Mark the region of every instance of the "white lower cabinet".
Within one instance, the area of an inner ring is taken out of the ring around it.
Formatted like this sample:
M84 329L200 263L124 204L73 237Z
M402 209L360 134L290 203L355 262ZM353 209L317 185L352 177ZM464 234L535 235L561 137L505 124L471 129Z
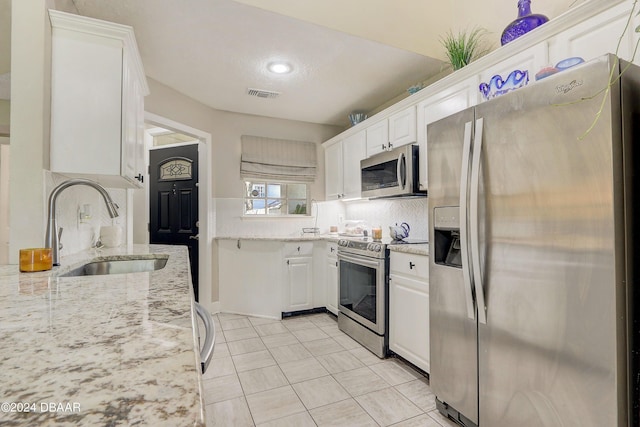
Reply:
M282 242L263 240L239 240L218 240L218 257L219 297L221 311L231 313L277 318L281 317L282 307L281 288Z
M313 264L311 255L303 257L291 257L285 259L285 285L284 283L285 297L284 312L290 312L303 310L307 310L313 308Z
M395 252L391 252L390 257L389 312L389 349L426 372L430 371L429 342L429 295L428 272L428 257L426 256Z
M337 243L333 242L327 242L326 247L326 268L325 273L326 293L327 297L326 304L326 309L330 312L337 316L338 312L338 274Z

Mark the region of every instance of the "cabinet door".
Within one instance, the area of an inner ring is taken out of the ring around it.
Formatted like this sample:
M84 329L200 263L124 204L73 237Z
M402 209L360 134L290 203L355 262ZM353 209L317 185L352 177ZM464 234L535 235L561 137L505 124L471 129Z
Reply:
M78 176L98 180L107 187L138 188L142 184L135 177L144 171L144 146L141 150L137 144L143 143L144 110L143 101L146 84L137 60L138 52L132 41L133 32L131 28L103 21L98 21L54 10L49 10L52 27L51 50L51 125L50 170L69 176Z
M236 240L217 240L218 247L219 291L220 309L225 312L281 319L282 309L282 272L281 242L271 241Z
M416 106L412 106L404 110L391 116L389 119L389 138L390 148L394 148L416 142Z
M510 73L515 70L528 71L529 84L535 83L535 74L549 63L548 46L546 42L542 42L517 54L505 60L491 66L484 70L480 75L480 83L489 83L494 75L499 75L506 80ZM479 101L485 101L481 95L477 86L476 91Z
M130 69L127 63L127 57L124 55L123 60L122 105L122 143L121 175L133 183L135 180L137 165L136 156L137 158L137 127L138 113L135 83Z
M618 56L627 60L631 59L635 45L635 39L636 33L632 30L626 32L621 39L622 33L631 10L632 2L623 2L561 33L549 42L549 50L550 64L554 65L561 60L570 57L582 57L586 62L608 52L615 53L619 42ZM630 28L635 28L638 24L636 16L635 21L631 23ZM637 59L635 63L640 63Z
M343 164L342 141L336 143L325 148L325 196L327 200L334 200L342 197L343 189Z
M326 269L327 299L326 306L327 310L334 314L334 315L338 315L338 263L337 258L333 257L327 258Z
M88 34L79 35L74 31L55 27L52 38L51 129L50 166L52 171L72 175L92 174L97 175L121 175L121 158L120 145L121 141L122 73L122 49L117 40L109 40L99 36Z
M383 120L366 128L366 156L370 157L375 154L379 153L388 149L389 140L388 129L388 119Z
M352 199L361 197L361 176L360 161L365 158L366 150L366 136L364 130L345 139L342 144L343 150L343 197Z
M429 304L428 283L392 274L390 281L389 312L389 348L424 371L429 372Z
M296 311L309 309L313 308L312 299L312 257L286 258L286 292L285 311Z
M419 147L419 168L420 190L428 190L427 157L427 125L431 123L463 110L476 104L478 91L478 78L474 76L462 82L452 86L419 103L417 107L417 139Z

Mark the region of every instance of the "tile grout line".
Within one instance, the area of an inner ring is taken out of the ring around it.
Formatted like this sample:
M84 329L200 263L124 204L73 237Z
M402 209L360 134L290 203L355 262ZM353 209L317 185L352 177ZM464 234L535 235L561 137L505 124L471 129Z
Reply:
M371 369L371 366L380 364L386 361L382 359L377 363L371 364L362 360L352 352L363 347L353 348L345 348L335 337L349 336L345 334L339 335L331 335L326 331L321 328L325 327L329 327L334 325L323 321L317 323L313 320L319 320L319 315L311 315L318 318L306 318L302 321L308 321L314 327L291 329L285 324L289 319L275 320L272 324L278 324L284 327L289 332L282 332L282 334L287 333L291 335L295 338L295 343L280 345L272 348L267 346L263 338L279 334L279 333L262 335L255 327L263 324L255 325L251 320L251 316L242 316L226 320L246 320L249 326L243 326L249 328L259 337L261 344L276 364L267 366L275 366L285 379L286 385L293 390L297 398L305 409L305 411L301 411L294 414L290 414L265 422L270 422L307 412L306 413L316 426L318 424L311 414L311 411L303 401L301 396L293 385L321 378L330 377L341 389L345 391L349 398L326 404L313 409L321 408L349 400L354 401L358 407L378 425L381 424L372 416L374 415L366 410L356 398L383 390L391 389L417 409L419 414L413 417L397 421L404 422L417 417L426 416L440 426L447 427L439 422L441 421L430 415L435 410L426 411L415 402L396 387L415 381L420 381L424 376L428 387L428 378L422 373L411 368L411 366L407 366L411 372L412 378L394 385ZM336 376L350 371L353 369L347 369L343 371L332 373L321 363L318 357L342 352L347 353L354 357L363 367L369 369L385 383L386 387L356 396L346 389L338 380ZM311 356L300 359L290 361L292 362L306 360L313 360L326 370L328 374L318 377L293 383L285 373L273 350L277 348L292 346L290 345L299 345ZM232 355L229 346L230 341L225 340L236 378L240 385L240 389L254 426L256 425L254 415L249 406L245 387L240 379L240 374L234 356L259 352L264 350L251 351L234 355ZM313 354L305 344L325 339L330 339L337 344L342 349L321 355ZM302 342L293 331L301 331L306 329L321 331L326 337ZM254 339L254 337L248 337L232 341L244 341ZM250 394L256 394L272 390L279 387L273 387L262 391ZM266 367L245 370L241 373L267 368ZM223 332L221 319L218 316L218 321ZM399 362L391 362L394 363L407 363L399 358ZM415 373L419 374L419 377L414 377ZM241 327L229 329L240 329ZM398 366L403 370L405 368ZM208 405L205 398L205 404Z

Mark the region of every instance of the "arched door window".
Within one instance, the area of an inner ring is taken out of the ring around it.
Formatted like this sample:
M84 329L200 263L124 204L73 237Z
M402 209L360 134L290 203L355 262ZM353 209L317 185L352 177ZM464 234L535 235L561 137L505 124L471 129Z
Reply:
M159 165L159 181L187 180L192 178L192 162L190 159L179 157L175 157L166 160L166 161Z

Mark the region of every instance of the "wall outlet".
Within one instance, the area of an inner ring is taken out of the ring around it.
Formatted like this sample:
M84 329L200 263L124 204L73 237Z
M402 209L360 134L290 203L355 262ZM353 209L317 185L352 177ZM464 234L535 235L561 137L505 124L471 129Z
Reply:
M344 222L344 215L342 214L338 214L338 223L341 224Z

